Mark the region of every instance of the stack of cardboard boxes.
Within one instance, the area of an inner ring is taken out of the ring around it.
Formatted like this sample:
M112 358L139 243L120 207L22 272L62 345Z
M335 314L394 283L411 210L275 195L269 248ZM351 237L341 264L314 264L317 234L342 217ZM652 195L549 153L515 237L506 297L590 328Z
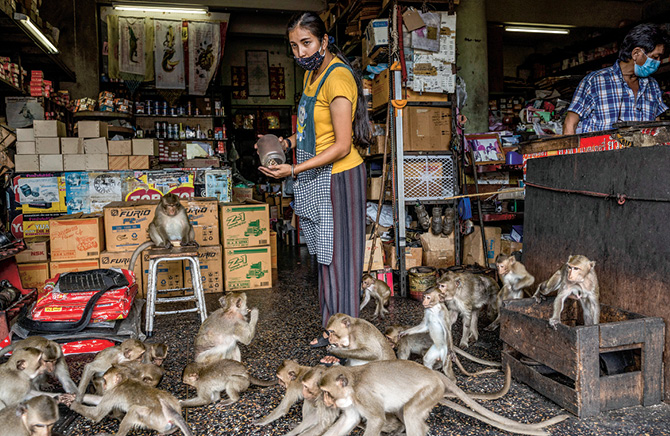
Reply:
M66 137L65 125L61 121L49 120L34 120L33 128L17 129L17 153L15 163L17 172L39 172L118 170L141 170L150 168L150 156L155 155L158 147L155 139L141 139L108 141L108 123L97 121L78 121L77 126L77 137Z
M220 209L221 239L224 250L225 280L225 291L232 291L261 288L268 288L272 286L272 257L271 238L269 224L269 207L267 203L249 201L239 204L220 203Z

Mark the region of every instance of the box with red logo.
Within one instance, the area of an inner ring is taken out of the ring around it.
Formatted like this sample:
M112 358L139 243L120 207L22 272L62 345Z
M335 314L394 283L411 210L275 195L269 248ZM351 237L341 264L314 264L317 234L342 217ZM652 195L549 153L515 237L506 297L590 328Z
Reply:
M15 257L17 263L24 263L45 262L49 260L49 243L50 241L48 237L40 237L36 238L25 239L27 249L17 254Z
M49 221L49 228L51 247L51 261L57 261L88 259L98 259L104 248L104 239L103 218L101 214L80 214L66 215Z

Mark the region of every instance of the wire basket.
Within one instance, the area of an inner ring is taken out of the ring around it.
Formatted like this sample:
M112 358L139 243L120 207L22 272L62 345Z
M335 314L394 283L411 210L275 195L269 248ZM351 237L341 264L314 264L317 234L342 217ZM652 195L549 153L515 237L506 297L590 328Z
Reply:
M406 201L423 200L436 200L455 195L456 191L456 180L453 156L449 155L424 155L422 156L405 156L403 165L404 183L404 192Z

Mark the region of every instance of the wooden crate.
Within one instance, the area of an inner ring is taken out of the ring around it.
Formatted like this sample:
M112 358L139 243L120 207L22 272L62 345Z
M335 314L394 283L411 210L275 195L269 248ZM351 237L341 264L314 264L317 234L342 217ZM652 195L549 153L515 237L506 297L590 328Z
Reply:
M662 356L665 333L664 321L658 317L648 317L601 304L601 324L594 326L583 326L581 306L576 300L568 299L562 315L562 324L555 330L549 326L548 321L552 313L553 298L538 304L532 299L506 301L502 307L500 337L504 343L502 361L510 365L514 378L526 384L580 418L592 416L604 411L640 405L648 406L660 403L662 399ZM600 375L600 354L633 349L636 363L624 373L613 375ZM545 367L526 365L520 361L524 356L542 363ZM546 366L555 371L552 375L545 373Z

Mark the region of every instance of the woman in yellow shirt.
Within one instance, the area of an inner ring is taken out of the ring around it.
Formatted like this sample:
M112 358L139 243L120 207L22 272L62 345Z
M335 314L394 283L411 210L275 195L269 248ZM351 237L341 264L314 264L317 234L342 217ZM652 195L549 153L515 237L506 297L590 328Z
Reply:
M359 316L360 287L365 243L366 189L365 165L353 144L368 145L371 131L360 78L353 71L348 61L338 48L330 44L323 21L314 12L303 12L293 16L288 25L288 36L296 62L306 70L303 86L303 94L298 107L297 133L284 140L284 148L296 148L296 165L285 164L268 168L260 167L260 171L271 177L281 178L290 176L294 178L295 212L299 216L310 254L316 254L319 265L319 298L324 328L330 316L336 313L345 313L355 317ZM325 345L325 340L320 338L320 343Z

